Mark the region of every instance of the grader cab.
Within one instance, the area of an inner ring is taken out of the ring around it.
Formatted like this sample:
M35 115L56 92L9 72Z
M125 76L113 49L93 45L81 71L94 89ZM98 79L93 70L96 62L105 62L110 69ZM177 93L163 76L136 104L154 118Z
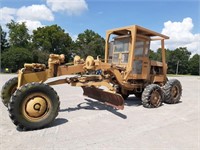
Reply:
M182 92L182 88L180 83L177 79L168 80L166 76L167 70L167 66L165 56L164 40L169 39L169 37L164 35L136 25L109 30L108 30L106 34L105 57L103 62L98 56L95 60L92 56L88 56L85 60L76 55L74 58L73 64L64 64L64 55L50 54L48 62L48 66L41 64L25 64L23 68L19 71L18 76L6 82L1 91L2 102L7 106L10 114L9 116L15 125L25 130L30 130L42 128L46 126L52 122L58 114L60 102L57 94L51 86L66 83L72 86L82 87L84 95L100 101L112 106L117 109L124 109L124 101L130 94L134 94L138 98L140 98L144 107L149 108L155 108L160 106L164 102L172 104L179 102ZM149 55L151 41L155 41L156 40L160 41L162 52L162 62L150 60ZM59 79L49 82L47 79L56 77L61 76ZM69 77L61 77L64 75L74 75Z

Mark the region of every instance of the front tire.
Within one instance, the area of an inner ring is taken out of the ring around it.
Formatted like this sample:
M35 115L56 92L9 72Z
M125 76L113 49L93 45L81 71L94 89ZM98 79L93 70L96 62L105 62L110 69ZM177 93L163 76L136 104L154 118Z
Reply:
M164 85L163 90L165 94L165 98L164 102L168 104L174 104L179 102L182 94L182 87L180 81L176 79L172 79L168 81L166 81L168 82Z
M163 100L164 96L163 92L160 86L155 84L151 84L147 86L144 90L142 94L142 103L145 108L156 108L162 105Z
M30 130L39 129L44 127L50 124L55 119L58 114L60 102L59 103L59 98L56 92L51 87L46 84L40 83L36 83L32 82L34 83L29 83L25 85L20 88L12 95L11 100L8 106L8 109L10 117L14 124L19 128L23 130Z
M10 101L10 99L13 93L16 91L18 82L18 78L17 77L13 77L15 78L12 78L6 82L2 88L1 92L1 96L3 104L4 104L7 108Z

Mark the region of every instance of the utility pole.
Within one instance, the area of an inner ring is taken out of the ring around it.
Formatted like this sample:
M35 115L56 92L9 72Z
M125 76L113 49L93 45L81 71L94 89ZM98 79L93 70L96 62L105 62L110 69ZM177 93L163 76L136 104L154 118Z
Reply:
M179 63L179 59L177 62L176 72L176 76L178 73Z

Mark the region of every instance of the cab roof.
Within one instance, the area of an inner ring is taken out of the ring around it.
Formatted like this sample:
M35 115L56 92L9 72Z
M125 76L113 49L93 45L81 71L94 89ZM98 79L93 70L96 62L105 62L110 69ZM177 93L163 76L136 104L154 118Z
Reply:
M169 37L163 34L161 34L151 30L145 28L137 25L133 25L131 26L130 26L119 28L112 29L107 31L107 33L111 34L115 34L121 36L121 35L125 35L130 34L130 31L134 31L132 30L136 29L138 35L139 34L145 36L147 36L151 38L154 37L160 37L164 39L169 39Z

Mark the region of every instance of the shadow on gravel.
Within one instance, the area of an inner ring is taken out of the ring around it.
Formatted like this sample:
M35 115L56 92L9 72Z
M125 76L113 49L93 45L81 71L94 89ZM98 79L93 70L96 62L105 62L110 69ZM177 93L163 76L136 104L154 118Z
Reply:
M57 118L52 122L54 123L49 124L51 125L46 128L49 128L57 126L64 124L68 122L68 120L64 118Z
M137 107L142 105L141 99L137 98L134 96L129 96L125 101L125 106L133 106Z
M35 131L49 128L54 127L60 125L61 125L68 122L68 120L64 118L56 118L50 125L46 126L45 127L40 129L36 129ZM20 132L24 132L33 131L31 130L25 130L18 127L16 129Z
M124 119L128 118L127 117L127 116L117 111L117 109L116 109L111 106L104 104L100 102L96 101L86 98L86 99L84 100L88 102L84 102L77 105L77 107L73 108L69 108L71 107L64 109L60 109L60 112L67 112L65 111L69 112L76 111L81 109L94 110L106 110ZM141 100L135 97L129 97L129 98L125 100L125 106L138 106L142 105Z
M118 110L114 108L105 104L101 103L100 102L85 98L87 99L84 100L88 102L84 102L77 105L77 107L73 108L61 109L60 112L65 112L65 111L69 112L76 111L81 109L94 110L106 110L124 119L128 118L127 117L127 116L117 111Z

